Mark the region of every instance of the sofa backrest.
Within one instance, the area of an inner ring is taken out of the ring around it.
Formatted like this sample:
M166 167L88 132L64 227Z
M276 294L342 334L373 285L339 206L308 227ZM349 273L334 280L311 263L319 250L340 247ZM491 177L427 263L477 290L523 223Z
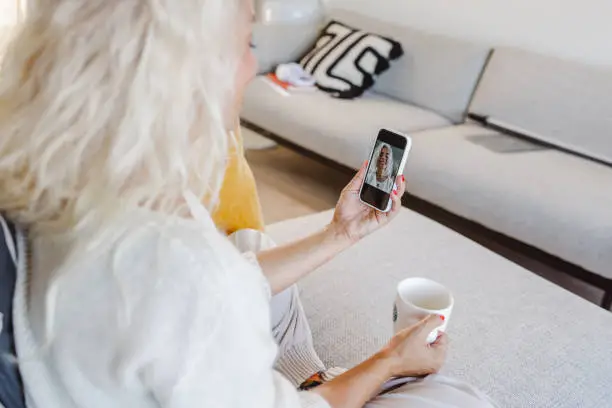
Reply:
M321 22L312 22L314 23L275 25L255 24L253 30L253 41L256 46L254 52L258 61L259 74L271 72L277 68L278 64L299 61L314 44L321 29Z
M498 48L494 52L475 95L470 111L475 114L487 117L496 122L500 122L508 127L522 130L529 136L554 145L612 164L612 68L596 67L510 48Z
M328 20L335 19L354 27L392 38L402 44L405 55L393 63L391 69L378 78L374 90L406 102L435 111L456 123L462 122L465 118L469 104L490 52L488 47L474 44L438 35L430 34L406 27L388 23L345 10L333 9L327 12Z

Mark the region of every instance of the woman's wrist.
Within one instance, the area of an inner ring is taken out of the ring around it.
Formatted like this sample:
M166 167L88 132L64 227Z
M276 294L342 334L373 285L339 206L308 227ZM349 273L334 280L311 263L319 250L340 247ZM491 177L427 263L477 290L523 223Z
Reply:
M379 392L384 383L392 377L391 372L391 362L384 354L380 353L373 356L359 365L333 380L314 389L313 392L318 394L324 398L332 408L361 408L373 397Z
M333 221L325 228L325 232L327 236L327 240L334 243L336 245L345 249L355 244L359 241L359 237L354 237L349 234L347 228L335 221Z
M380 372L384 375L386 381L391 378L397 376L397 368L396 359L390 351L386 350L382 350L373 356L372 359L376 362L376 366L379 367Z
M346 249L351 246L355 243L346 232L344 228L336 223L337 222L332 221L325 229L326 241L335 246Z

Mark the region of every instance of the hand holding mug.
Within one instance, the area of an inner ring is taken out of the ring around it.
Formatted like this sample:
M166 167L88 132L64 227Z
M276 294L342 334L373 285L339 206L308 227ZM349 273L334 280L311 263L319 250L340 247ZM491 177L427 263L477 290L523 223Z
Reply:
M415 324L401 331L395 335L388 345L382 352L389 360L392 376L397 377L418 377L436 373L440 371L446 359L448 344L448 339L446 334L440 333L437 340L429 345L427 339L431 332L441 325L442 321L442 317L437 315L431 315Z

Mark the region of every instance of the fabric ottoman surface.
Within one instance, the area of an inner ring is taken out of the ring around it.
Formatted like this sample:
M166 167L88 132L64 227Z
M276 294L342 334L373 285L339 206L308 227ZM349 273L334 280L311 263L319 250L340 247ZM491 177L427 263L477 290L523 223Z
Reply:
M388 341L392 332L392 308L397 282L409 277L420 276L436 280L451 289L455 297L455 307L448 331L451 338L451 352L443 373L472 383L494 398L501 407L553 407L557 408L594 407L612 407L612 314L548 282L471 241L424 217L405 209L391 225L367 238L306 278L300 284L303 302L313 330L317 349L326 364L351 367L378 350ZM280 243L292 240L321 228L331 219L332 213L327 212L274 225L269 228L270 235Z

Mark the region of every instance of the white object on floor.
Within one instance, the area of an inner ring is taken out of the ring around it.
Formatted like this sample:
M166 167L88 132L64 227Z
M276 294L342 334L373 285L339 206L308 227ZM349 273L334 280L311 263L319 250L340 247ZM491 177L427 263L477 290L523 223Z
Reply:
M263 150L272 148L277 146L276 142L273 141L247 128L242 127L242 134L244 149L247 150Z

